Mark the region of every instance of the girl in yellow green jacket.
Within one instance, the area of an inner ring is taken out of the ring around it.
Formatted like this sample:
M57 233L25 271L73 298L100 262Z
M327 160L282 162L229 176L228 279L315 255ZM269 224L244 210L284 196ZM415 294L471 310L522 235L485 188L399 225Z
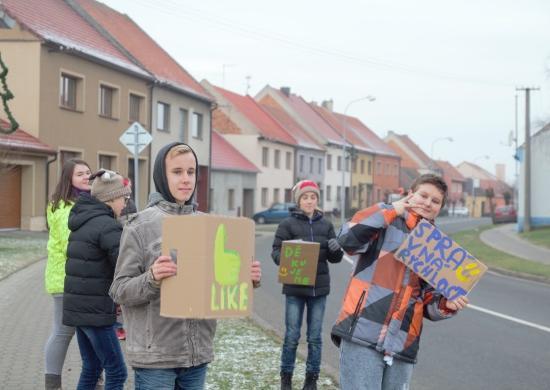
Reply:
M69 215L76 199L84 192L90 192L90 186L87 180L91 174L90 168L85 161L78 159L70 159L65 162L62 168L61 176L47 209L47 220L49 235L47 247L48 255L45 274L45 283L46 291L53 296L54 310L52 331L45 347L45 389L61 389L61 374L68 347L75 332L75 328L62 325L63 290L64 286L66 254L69 234L68 221Z

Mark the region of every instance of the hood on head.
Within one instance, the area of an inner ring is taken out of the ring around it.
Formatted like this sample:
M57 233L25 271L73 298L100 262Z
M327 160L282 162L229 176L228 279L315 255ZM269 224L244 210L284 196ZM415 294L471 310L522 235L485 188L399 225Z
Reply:
M198 180L198 159L194 150L189 145L182 142L173 142L160 149L155 159L153 175L154 184L158 194L165 200L172 203L176 203L175 199L170 192L166 174L166 166L165 159L171 149L178 145L186 145L191 151L195 159L196 177L195 186L192 194L189 200L184 204L191 204L195 203L196 188ZM156 204L158 201L155 196ZM149 204L151 206L151 198Z

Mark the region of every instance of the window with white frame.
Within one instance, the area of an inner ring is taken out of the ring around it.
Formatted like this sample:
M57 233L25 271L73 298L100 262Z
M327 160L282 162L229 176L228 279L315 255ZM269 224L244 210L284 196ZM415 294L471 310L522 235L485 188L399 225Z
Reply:
M129 121L133 123L134 122L138 122L142 123L145 121L143 116L144 110L144 99L142 96L131 93L129 95Z
M203 139L203 115L199 113L194 112L193 115L192 119L192 123L191 134L193 138L201 140Z
M327 157L327 170L332 170L332 155L328 154L327 153L326 159Z
M266 147L262 147L262 164L264 167L268 167L269 155L269 149Z
M228 210L234 210L235 208L235 190L233 189L228 189Z
M80 152L70 151L61 150L59 153L59 159L60 165L62 168L66 161L73 158L81 158L81 154Z
M292 168L292 153L290 152L286 152L286 168L287 170L291 170Z
M59 104L64 108L72 110L82 110L83 92L83 78L70 74L65 73L61 73L60 79Z
M280 150L276 149L275 148L274 155L274 168L279 169L280 167Z
M99 99L99 115L108 118L116 118L115 102L117 89L106 85L100 85L99 94L100 94Z
M268 188L265 188L265 187L261 189L261 203L262 207L267 207L268 205Z
M115 156L102 154L98 154L98 167L110 170L116 170L115 163Z
M326 187L326 199L327 201L331 201L331 187L332 186L328 185Z
M157 102L157 130L166 132L170 132L170 105L162 102Z

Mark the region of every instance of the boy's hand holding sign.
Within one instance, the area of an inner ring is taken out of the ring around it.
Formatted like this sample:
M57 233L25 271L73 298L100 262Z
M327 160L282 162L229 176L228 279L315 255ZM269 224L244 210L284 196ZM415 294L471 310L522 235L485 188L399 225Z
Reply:
M403 263L449 300L453 301L462 296L466 296L486 271L487 267L475 258L432 224L424 220L419 223L409 234L406 240L398 249L395 254L395 258Z

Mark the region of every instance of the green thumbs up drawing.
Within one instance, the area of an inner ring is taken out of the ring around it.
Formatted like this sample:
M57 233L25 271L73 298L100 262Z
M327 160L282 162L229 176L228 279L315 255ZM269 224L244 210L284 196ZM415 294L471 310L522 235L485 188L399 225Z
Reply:
M216 282L223 286L230 285L238 284L241 264L240 254L237 251L225 249L225 246L227 238L226 229L224 224L220 224L217 229L215 241L214 256L215 254L215 278Z

